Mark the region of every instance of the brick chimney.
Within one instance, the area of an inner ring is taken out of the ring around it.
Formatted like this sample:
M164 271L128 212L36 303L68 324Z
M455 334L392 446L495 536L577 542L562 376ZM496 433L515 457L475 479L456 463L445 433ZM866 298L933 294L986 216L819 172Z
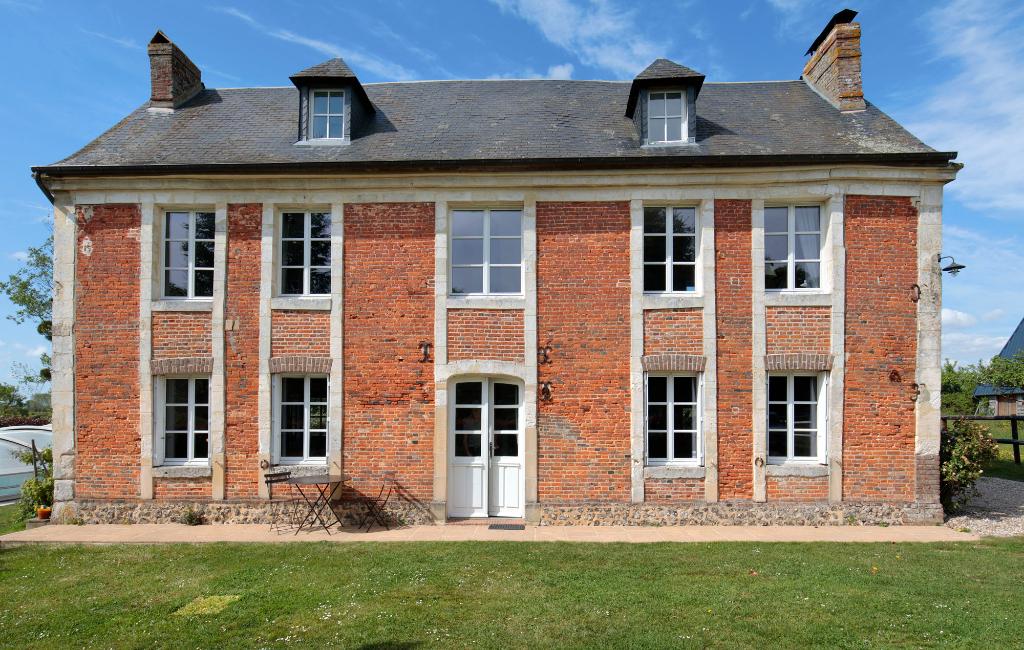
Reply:
M176 109L204 89L199 68L162 32L158 30L148 45L147 49L150 60L151 72L151 106L157 108Z
M804 67L802 78L834 106L844 112L865 110L861 72L860 24L851 21L858 13L847 8L835 14L806 52L811 56Z

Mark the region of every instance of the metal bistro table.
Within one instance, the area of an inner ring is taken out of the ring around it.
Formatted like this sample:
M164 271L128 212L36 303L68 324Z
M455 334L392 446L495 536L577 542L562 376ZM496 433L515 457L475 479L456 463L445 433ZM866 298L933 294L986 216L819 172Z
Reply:
M318 525L330 535L329 528L335 521L341 528L342 522L332 504L332 500L339 487L351 480L347 476L330 474L319 474L306 476L297 476L290 478L285 482L295 486L303 498L308 508L308 512L296 530L296 534L304 529L313 529ZM329 522L333 516L334 522Z

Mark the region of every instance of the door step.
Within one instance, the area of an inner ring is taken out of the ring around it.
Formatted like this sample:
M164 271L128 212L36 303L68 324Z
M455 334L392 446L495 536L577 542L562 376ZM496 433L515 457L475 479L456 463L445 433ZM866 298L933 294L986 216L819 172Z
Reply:
M487 526L507 524L525 526L525 520L521 518L499 517L477 517L475 518L450 518L446 521L448 525L483 525Z

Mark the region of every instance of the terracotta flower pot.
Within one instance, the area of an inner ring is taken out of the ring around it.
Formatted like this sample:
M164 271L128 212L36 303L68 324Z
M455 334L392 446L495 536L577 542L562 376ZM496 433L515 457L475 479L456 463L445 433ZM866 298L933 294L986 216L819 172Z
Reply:
M51 515L51 508L47 507L38 507L36 510L37 518L43 520L48 520Z

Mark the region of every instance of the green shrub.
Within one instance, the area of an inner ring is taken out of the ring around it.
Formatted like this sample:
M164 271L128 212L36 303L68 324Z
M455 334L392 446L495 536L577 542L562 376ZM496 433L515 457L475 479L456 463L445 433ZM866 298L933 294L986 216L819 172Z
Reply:
M191 526L196 526L204 524L204 517L202 512L190 506L181 514L180 523Z
M977 422L961 419L949 421L947 428L943 431L940 450L941 473L940 497L946 512L954 512L960 509L975 492L974 485L983 472L983 466L998 457L998 446L988 434L986 428Z
M29 479L22 484L18 509L23 518L30 518L36 516L36 507L53 507L54 482L52 474L53 466L52 448L48 447L38 452L36 463L38 476ZM33 457L31 449L13 453L18 460L27 465L32 465Z

